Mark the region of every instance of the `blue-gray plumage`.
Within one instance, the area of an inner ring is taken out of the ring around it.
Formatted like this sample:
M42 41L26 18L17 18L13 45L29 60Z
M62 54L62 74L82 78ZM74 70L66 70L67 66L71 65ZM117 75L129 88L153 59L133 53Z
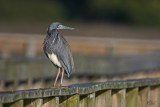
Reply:
M50 25L48 28L47 34L44 40L43 46L44 44L43 49L45 54L49 59L58 69L58 71L57 75L54 85L55 88L56 82L57 80L60 72L62 69L61 85L62 87L63 73L64 75L64 71L68 76L69 77L71 73L74 66L74 64L72 55L69 45L65 39L58 31L60 29L68 29L73 30L75 29L70 27L64 26L62 24L58 22L55 22L51 24Z

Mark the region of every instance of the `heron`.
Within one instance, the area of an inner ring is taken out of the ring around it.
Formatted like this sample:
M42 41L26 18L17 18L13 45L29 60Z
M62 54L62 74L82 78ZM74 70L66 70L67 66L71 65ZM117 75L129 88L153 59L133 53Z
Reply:
M64 29L75 30L75 28L65 26L58 22L54 22L50 24L47 30L47 34L44 40L43 44L43 48L44 52L47 57L52 63L55 67L57 67L58 72L57 73L56 79L55 79L53 87L56 87L57 80L59 76L60 72L61 74L61 78L60 87L62 87L63 78L64 74L64 72L67 74L68 78L69 78L72 71L74 67L74 65L72 53L69 45L65 38L59 33L59 30Z

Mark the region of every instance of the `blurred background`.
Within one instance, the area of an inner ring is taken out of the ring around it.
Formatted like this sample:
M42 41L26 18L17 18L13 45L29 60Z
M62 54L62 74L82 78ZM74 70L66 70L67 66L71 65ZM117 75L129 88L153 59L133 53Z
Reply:
M51 22L60 22L64 25L77 28L79 31L59 31L66 38L70 45L73 53L75 65L74 71L69 79L65 75L64 80L64 85L88 82L95 82L111 80L120 80L144 78L160 77L160 13L159 15L160 7L160 1L154 0L150 1L138 0L132 0L128 1L122 0L73 0L65 1L67 0L0 0L0 91L13 90L17 90L35 88L46 88L51 87L57 74L57 70L50 62L43 53L43 40L46 34L46 29Z

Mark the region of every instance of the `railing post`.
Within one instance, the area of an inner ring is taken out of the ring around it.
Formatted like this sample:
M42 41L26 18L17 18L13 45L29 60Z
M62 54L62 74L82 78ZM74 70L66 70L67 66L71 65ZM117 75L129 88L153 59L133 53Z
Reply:
M43 103L43 107L59 107L59 97L51 97L47 98L44 98Z
M17 101L13 103L5 104L1 106L3 107L23 107L24 105L24 104L23 100L18 100L20 101Z
M79 107L95 107L95 103L94 105L95 99L95 93L91 93L93 94L85 95L80 96L80 100Z
M3 91L5 88L5 82L6 81L2 80L0 82L0 91Z
M34 42L33 38L29 38L26 44L26 53L25 53L27 57L32 58L36 56L36 52L35 41Z
M143 88L139 88L138 101L138 106L141 107L149 107L149 104L148 103L150 99L149 97L150 95L150 87L141 87Z
M27 107L42 107L43 101L43 99L33 99L29 100L25 100L24 102L24 106Z
M151 86L150 89L150 100L148 101L148 105L151 107L160 107L160 86Z
M123 89L119 90L112 90L113 94L112 92L112 107L125 107L126 101L126 89Z
M111 90L104 90L106 91L102 91L96 92L95 101L95 107L111 107Z
M3 105L4 104L0 103L0 107L3 107Z
M138 105L138 88L130 88L132 89L127 89L126 92L126 107L137 107Z
M58 97L60 98L59 101L59 107L79 107L79 95L77 94L75 95L68 96Z

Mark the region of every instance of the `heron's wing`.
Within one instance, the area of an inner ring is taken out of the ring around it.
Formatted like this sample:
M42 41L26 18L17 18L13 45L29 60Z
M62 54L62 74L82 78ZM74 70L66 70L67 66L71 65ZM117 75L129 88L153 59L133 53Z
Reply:
M57 56L60 62L64 68L66 72L68 75L68 77L70 73L71 73L74 66L73 58L72 55L69 45L62 35L58 34L58 36L56 37L58 37L55 44L54 45L54 52Z
M48 58L49 58L48 55L48 53L52 53L52 48L51 50L50 45L54 45L53 44L50 39L49 36L49 34L47 34L44 40L43 44L43 48L44 52L47 57Z
M54 48L55 42L58 37L57 36L58 34L56 30L54 30L54 33L47 34L44 40L43 45L43 49L45 54L49 59L48 54L52 54L54 52Z

